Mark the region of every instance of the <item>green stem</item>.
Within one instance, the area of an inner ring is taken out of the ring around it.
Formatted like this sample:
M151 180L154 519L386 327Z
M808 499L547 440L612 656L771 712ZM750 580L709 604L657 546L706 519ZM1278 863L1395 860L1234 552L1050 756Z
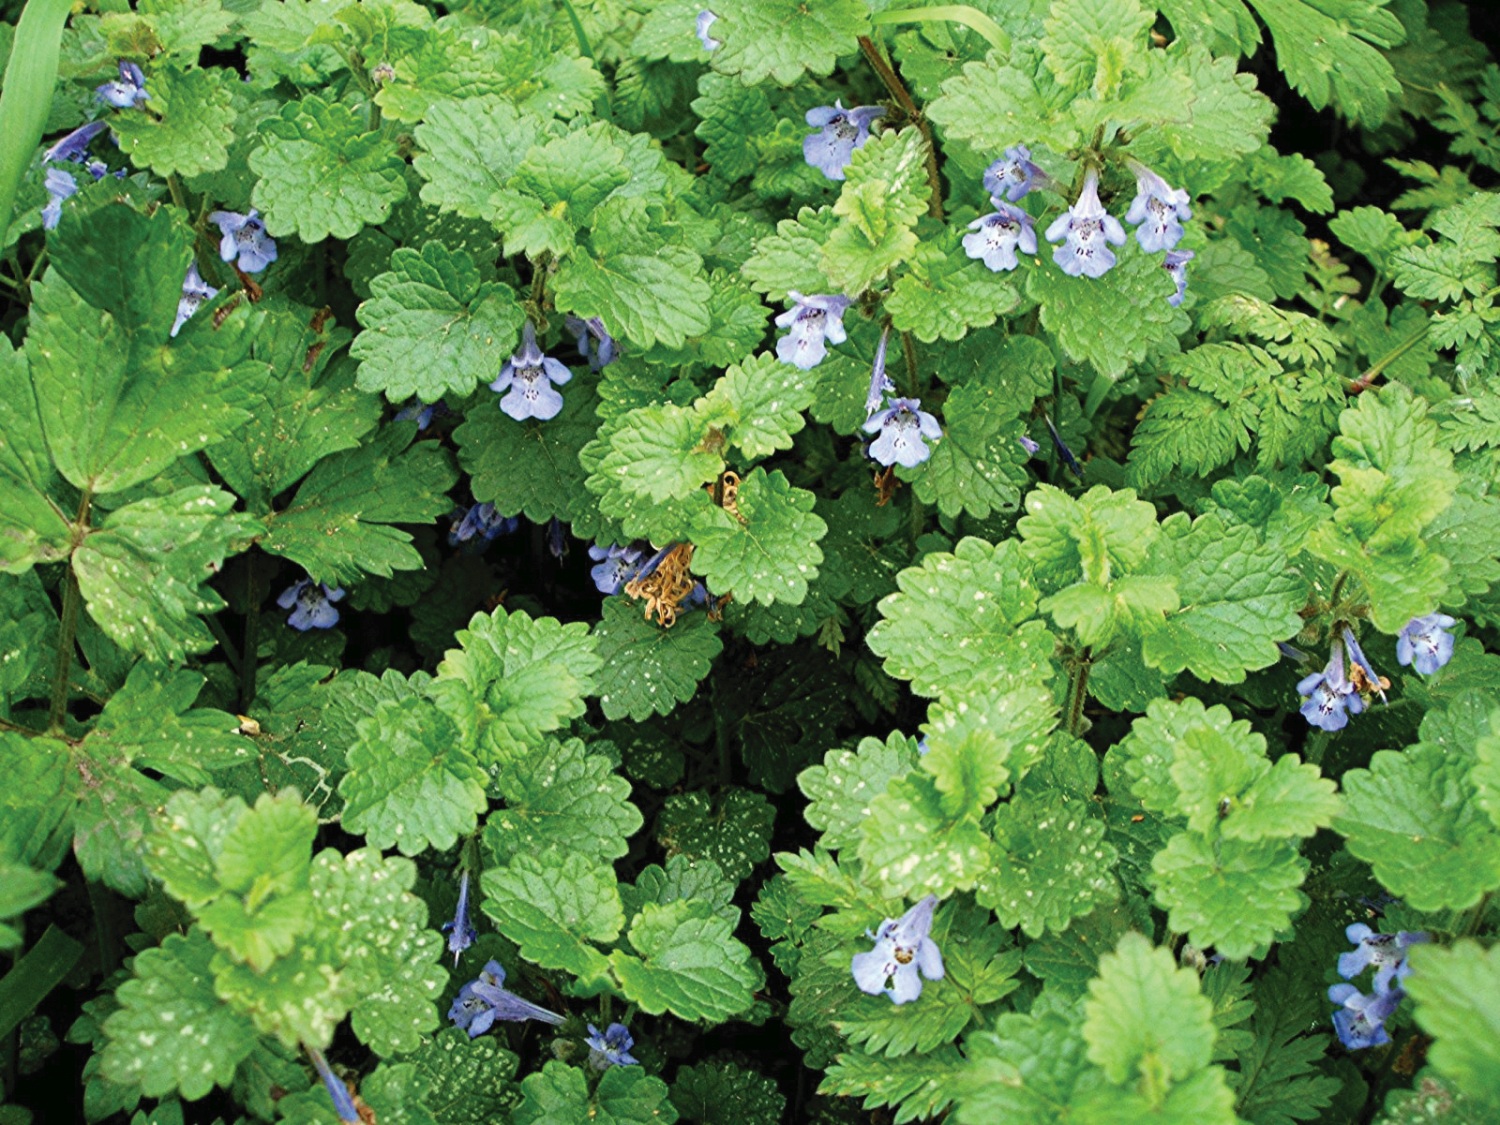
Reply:
M239 654L235 649L231 640L223 626L215 616L209 616L204 618L211 632L219 644L225 658L233 671L238 674L241 667Z
M1090 648L1086 647L1074 667L1069 690L1067 728L1068 732L1076 737L1079 733L1092 661Z
M903 331L901 337L907 375L907 393L909 397L916 398L920 397L920 393L916 355L914 343L910 333Z
M174 205L186 212L189 210L181 184L175 173L167 173L166 180Z
M47 260L47 249L43 247L32 265L25 278L23 283L28 289L38 275L41 269Z
M115 901L110 891L101 884L93 880L88 880L86 886L92 912L102 975L107 978L118 966L120 961L120 945L115 918Z
M929 214L936 219L943 219L942 187L935 140L931 127L917 106L898 74L869 37L861 36L858 40L862 52L882 82L904 112L914 123L923 137L926 172L930 187Z
M569 18L581 55L595 64L595 70L599 69L597 59L593 52L585 30L570 0L561 0L562 6ZM613 109L607 82L601 94L595 103L595 114L606 120L612 120Z
M39 940L0 981L0 1035L8 1035L70 972L82 953L82 945L54 925L50 925Z
M240 662L240 706L242 712L247 712L256 695L257 679L258 640L261 596L256 583L254 553L246 557L246 589L247 609L242 652Z
M378 102L372 97L369 103L369 116L368 131L372 133L379 131L382 123L382 109Z
M1008 58L1012 48L1011 37L1002 27L986 14L970 6L964 5L939 5L917 8L887 10L873 15L871 23L876 26L906 23L941 21L958 23L973 30L984 38L1002 55Z
M47 123L56 84L61 35L73 0L29 0L19 18L0 96L0 247L5 243L16 194Z
M1349 393L1359 393L1371 386L1384 370L1427 337L1430 325L1425 323L1420 329L1413 333L1371 366L1349 385Z
M69 692L69 683L81 596L76 576L70 556L63 581L63 596L57 652L51 689L49 716L49 733L59 734L63 732ZM91 504L92 493L86 490L80 500L73 528L76 544L86 533Z

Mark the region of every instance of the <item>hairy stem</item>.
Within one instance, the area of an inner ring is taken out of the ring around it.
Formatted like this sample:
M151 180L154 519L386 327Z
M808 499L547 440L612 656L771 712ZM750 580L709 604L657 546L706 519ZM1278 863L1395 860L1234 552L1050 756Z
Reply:
M81 597L76 575L70 556L64 576L57 652L50 695L49 732L55 734L63 733L69 692L69 684ZM86 531L91 504L92 492L84 491L74 523L74 534L79 542Z
M1067 731L1074 736L1078 736L1082 720L1086 690L1092 664L1091 649L1086 647L1074 667L1070 683L1068 704Z
M863 54L894 99L919 130L923 138L926 170L930 188L929 214L936 219L943 219L942 189L935 140L931 127L914 101L898 74L869 37L861 36L858 41Z
M1374 363L1359 376L1349 384L1348 393L1358 394L1369 388L1384 370L1425 339L1429 330L1429 325L1425 324Z

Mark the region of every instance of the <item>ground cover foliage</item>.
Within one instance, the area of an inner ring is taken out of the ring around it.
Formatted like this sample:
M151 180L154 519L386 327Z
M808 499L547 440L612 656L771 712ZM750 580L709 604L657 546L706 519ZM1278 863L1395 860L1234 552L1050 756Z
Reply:
M1483 1123L1500 1117L1500 192L1500 72L1485 42L1494 14L1453 0L997 0L934 8L876 0L137 0L76 4L0 241L0 1011L5 1125L33 1122L546 1122ZM0 57L30 49L11 5Z

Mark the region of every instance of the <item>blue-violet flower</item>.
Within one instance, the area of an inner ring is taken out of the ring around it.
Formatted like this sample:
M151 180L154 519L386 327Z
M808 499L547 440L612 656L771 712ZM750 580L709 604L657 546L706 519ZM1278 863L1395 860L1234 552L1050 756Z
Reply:
M1019 442L1029 457L1034 456L1040 451L1040 445L1028 435L1023 434L1018 437Z
M871 996L883 992L897 1005L917 999L922 991L922 978L933 981L944 978L944 968L941 952L929 935L937 900L936 896L929 894L898 919L885 919L872 938L876 945L871 951L853 955L850 970L859 989Z
M722 46L722 41L710 35L709 31L712 25L718 18L717 14L708 9L700 11L696 18L696 33L705 51L711 52Z
M587 1026L589 1034L586 1041L590 1049L589 1063L597 1070L605 1070L614 1065L638 1065L638 1061L628 1053L634 1042L633 1038L623 1024L612 1022L602 1034L592 1023Z
M821 170L830 179L838 181L846 179L845 170L855 149L864 145L870 136L870 125L885 114L879 106L864 106L845 109L837 99L834 106L820 106L806 111L806 123L821 130L804 138L804 157L808 164Z
M187 320L193 316L201 305L217 296L219 290L205 282L199 273L196 262L189 266L184 280L175 321L170 333L172 337L176 336Z
M137 107L150 96L145 87L145 77L136 63L120 60L118 64L118 79L109 81L96 88L96 100L120 109Z
M1363 709L1363 700L1345 676L1342 644L1336 638L1331 645L1329 662L1324 669L1304 677L1297 685L1298 693L1306 699L1299 710L1310 724L1330 732L1338 731L1347 725L1349 714L1359 714Z
M462 543L474 542L481 550L500 536L514 532L519 525L519 518L500 513L491 501L471 505L452 526L448 536L449 546L457 546Z
M563 523L554 516L548 523L545 535L547 549L557 562L561 563L564 559L567 552L566 536Z
M1431 675L1448 663L1454 651L1454 639L1446 630L1457 623L1453 617L1439 612L1411 619L1402 629L1397 638L1396 649L1398 662L1404 666L1412 666L1421 675Z
M599 317L584 319L569 315L565 319L566 330L575 336L577 349L594 371L598 371L613 361L616 356L616 344Z
M1395 934L1379 934L1365 923L1357 922L1346 927L1346 936L1357 948L1340 955L1337 968L1340 976L1347 980L1351 980L1372 964L1377 970L1372 985L1375 993L1384 993L1390 990L1393 981L1399 983L1409 975L1411 970L1406 958L1408 948L1412 945L1428 942L1431 938L1427 933L1402 931Z
M220 252L221 260L228 262L238 259L237 268L245 273L257 273L277 259L278 253L275 241L268 233L256 210L252 208L247 215L226 210L210 212L209 219L217 225L221 232Z
M1018 266L1017 247L1024 253L1035 255L1039 246L1031 216L1020 208L997 200L995 212L980 217L969 224L970 234L963 236L962 243L968 258L982 260L989 269L996 272L1013 270Z
M1073 452L1065 442L1050 417L1044 415L1044 419L1056 451L1066 467L1080 480L1084 478L1084 472Z
M804 370L815 367L827 354L826 342L837 344L847 339L841 317L853 301L841 295L822 295L806 296L790 290L787 297L794 303L792 307L775 318L775 325L791 330L777 341L777 358Z
M1119 221L1105 211L1099 199L1097 173L1090 169L1078 199L1066 213L1058 217L1045 232L1048 242L1064 241L1053 253L1054 261L1069 276L1100 277L1116 264L1116 257L1106 244L1123 245L1127 237Z
M523 999L503 987L507 973L498 961L489 960L475 980L464 984L449 1010L448 1017L472 1039L487 1032L497 1020L515 1022L533 1019L555 1026L563 1023L564 1017Z
M1142 248L1148 252L1166 251L1174 248L1183 236L1182 222L1191 218L1188 193L1183 189L1173 189L1159 176L1137 162L1130 163L1137 180L1138 192L1125 216L1126 221L1137 226L1136 237Z
M1169 304L1175 307L1180 306L1186 295L1187 283L1186 263L1195 258L1195 252L1190 250L1175 250L1165 253L1162 265L1176 285L1176 292L1167 298Z
M571 378L571 372L561 362L543 354L537 344L533 324L528 320L524 326L522 347L503 366L496 380L489 385L492 391L505 393L499 404L501 410L516 421L530 419L545 420L553 418L563 409L563 397L554 387L566 384Z
M1374 992L1365 996L1352 984L1343 983L1329 987L1328 998L1340 1007L1333 1014L1334 1027L1343 1046L1352 1051L1387 1043L1391 1040L1383 1025L1406 994L1399 988L1386 992Z
M42 209L41 213L44 229L54 230L60 221L62 202L76 193L79 185L72 173L59 168L47 168L44 179L44 186L49 196L49 201Z
M470 874L467 869L461 873L459 896L453 920L442 925L441 931L448 934L448 950L454 954L454 965L457 966L462 952L468 948L475 940L477 933L469 918L469 894Z
M635 574L645 553L644 548L633 544L623 546L594 544L588 548L589 557L598 563L589 572L599 592L607 596L616 594Z
M1345 627L1342 632L1345 646L1353 666L1350 672L1350 679L1356 691L1361 693L1374 692L1379 694L1383 702L1387 702L1384 688L1389 685L1389 681L1379 676L1363 652L1351 629Z
M882 329L872 365L872 372L865 406L867 417L871 416L879 410L883 402L885 394L894 390L895 386L888 376L886 369L888 340L891 326L888 322Z
M82 163L85 159L88 146L94 138L107 127L105 121L94 121L85 124L70 132L43 153L43 162L67 162Z
M1003 157L993 162L983 174L983 185L998 206L1001 196L1013 203L1020 200L1031 191L1049 183L1050 179L1044 171L1030 160L1030 150L1025 145L1016 145L1005 150Z
M426 429L434 416L442 405L441 403L424 404L419 398L413 397L404 404L394 417L395 421L415 421L420 432Z
M277 604L283 609L292 609L286 624L302 632L314 628L323 629L330 628L339 621L339 612L332 603L339 601L346 595L342 588L331 588L321 583L315 583L308 577L304 577L286 590L278 597Z
M331 1071L321 1051L308 1047L307 1051L331 1099L339 1121L345 1125L362 1125L362 1120L354 1103L347 1085Z
M892 400L888 409L866 420L863 427L865 432L880 435L870 444L869 454L877 462L886 466L898 464L911 468L927 460L931 453L923 438L936 440L942 437L942 429L934 415L920 410L920 399L897 398Z

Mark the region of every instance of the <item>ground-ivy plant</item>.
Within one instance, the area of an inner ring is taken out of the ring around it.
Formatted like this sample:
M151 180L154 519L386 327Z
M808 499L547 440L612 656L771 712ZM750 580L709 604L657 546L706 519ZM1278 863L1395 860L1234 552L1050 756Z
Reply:
M1500 1120L1500 78L1492 4L1431 0L421 0L0 0L0 1123L376 1125L951 1122L957 1125L1482 1125Z

